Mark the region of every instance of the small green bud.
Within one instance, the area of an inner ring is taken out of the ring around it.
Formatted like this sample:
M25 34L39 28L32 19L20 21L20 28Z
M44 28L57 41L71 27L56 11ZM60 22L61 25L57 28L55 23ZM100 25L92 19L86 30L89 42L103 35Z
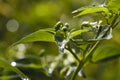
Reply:
M67 23L65 23L65 25L68 29L69 28L69 24Z
M58 31L60 28L61 27L63 26L63 23L60 21L56 23L55 27L55 31Z
M62 29L64 32L68 31L69 25L70 24L66 23L65 24L62 28Z

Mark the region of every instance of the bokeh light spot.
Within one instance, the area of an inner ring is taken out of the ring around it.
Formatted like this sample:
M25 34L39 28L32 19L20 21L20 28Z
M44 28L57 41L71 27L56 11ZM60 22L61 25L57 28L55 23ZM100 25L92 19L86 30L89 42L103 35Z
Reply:
M19 24L17 20L13 19L12 19L8 21L6 25L8 31L13 32L17 31L19 27Z

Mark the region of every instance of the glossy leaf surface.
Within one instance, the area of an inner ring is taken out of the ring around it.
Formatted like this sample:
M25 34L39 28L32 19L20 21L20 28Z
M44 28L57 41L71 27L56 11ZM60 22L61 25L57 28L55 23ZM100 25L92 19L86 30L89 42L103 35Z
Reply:
M79 17L85 15L93 13L102 12L106 13L107 15L109 12L109 10L107 8L103 7L92 7L88 8L84 8L80 10L79 9L78 12L81 12L74 17ZM77 11L76 11L76 12L77 12Z
M110 0L107 5L108 8L114 13L118 13L119 9L120 9L120 5L118 4L120 4L120 0Z
M120 52L119 45L111 44L104 44L106 45L102 45L98 47L98 48L93 55L92 61L94 62L107 61L120 56Z
M15 44L25 43L38 41L49 42L54 42L54 36L53 38L54 30L55 29L49 28L47 29L42 29L28 35L17 42Z

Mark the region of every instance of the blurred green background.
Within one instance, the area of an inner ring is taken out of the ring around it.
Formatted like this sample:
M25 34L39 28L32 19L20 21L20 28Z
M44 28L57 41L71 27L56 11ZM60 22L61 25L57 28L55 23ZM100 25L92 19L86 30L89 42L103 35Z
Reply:
M9 49L10 44L11 45L23 37L27 35L40 29L53 27L58 21L66 22L70 23L71 28L79 28L81 21L85 20L89 20L88 19L93 21L99 18L100 17L93 17L92 15L82 18L73 18L73 14L71 12L78 8L86 6L103 4L105 0L0 0L0 55L10 62L16 61L20 70L33 80L59 80L59 75L57 74L52 75L54 76L48 76L45 70L46 68L46 71L49 66L50 62L54 61L54 60L58 54L59 54L58 49L55 43L37 42L25 44L20 44L14 47ZM113 60L109 61L106 60L101 62L95 63L89 63L88 66L85 66L85 71L84 71L87 77L87 78L84 79L79 77L75 80L120 80L120 58L118 58L118 54ZM120 29L119 25L113 32L113 37L112 39L107 41L103 41L96 52L99 54L95 56L101 56L101 54L105 51L109 54L113 52L119 54L120 54ZM0 80L20 80L19 78L15 73L5 69L1 68L0 69ZM56 77L56 79L52 78Z

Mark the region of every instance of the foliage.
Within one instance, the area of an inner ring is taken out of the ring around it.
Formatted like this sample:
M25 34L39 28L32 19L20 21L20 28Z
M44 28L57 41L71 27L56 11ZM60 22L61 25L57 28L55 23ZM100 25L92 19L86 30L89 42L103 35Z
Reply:
M0 77L3 80L7 78L9 80L13 78L14 76L6 76L9 73L14 75L16 73L9 72L11 71L15 72L24 80L34 79L34 80L78 80L84 78L88 78L88 80L91 80L86 76L84 68L90 64L91 63L103 62L117 58L119 58L120 54L119 51L119 45L115 46L117 45L110 43L110 39L115 36L112 35L113 30L119 23L119 11L120 7L117 5L120 1L118 0L108 0L110 1L104 3L104 5L100 5L80 8L72 12L73 14L77 14L73 17L77 18L81 18L86 16L93 15L101 16L104 18L102 19L97 18L97 20L93 21L82 21L80 27L77 29L73 27L68 23L65 23L60 21L52 28L41 29L28 35L17 42L15 43L9 48L7 53L15 53L19 52L24 53L24 50L26 50L26 48L22 49L21 48L25 46L29 47L31 42L34 42L36 46L38 44L37 43L41 42L49 47L52 43L52 46L50 47L54 47L53 44L58 46L59 53L56 57L56 54L52 50L53 55L49 54L42 49L43 45L41 48L41 52L37 52L39 54L35 54L38 56L34 56L30 54L29 49L28 52L27 57L19 58L19 54L17 59L15 59L15 65L11 63L12 64L8 64L5 60L1 58L0 61L1 64L0 67L8 69L8 71L3 70L2 72L6 74L5 75L5 77ZM31 74L32 71L36 70L35 74ZM39 79L38 74L42 77ZM17 45L18 49L16 51L16 47ZM28 77L27 78L27 73L29 73ZM29 44L25 44L26 43L30 43ZM25 43L24 44L20 44L23 43Z
M53 42L54 42L53 35L51 33L53 32L52 29L44 29L42 30L43 29L40 30L35 32L31 34L17 42L14 44L17 44L29 42L40 41Z

